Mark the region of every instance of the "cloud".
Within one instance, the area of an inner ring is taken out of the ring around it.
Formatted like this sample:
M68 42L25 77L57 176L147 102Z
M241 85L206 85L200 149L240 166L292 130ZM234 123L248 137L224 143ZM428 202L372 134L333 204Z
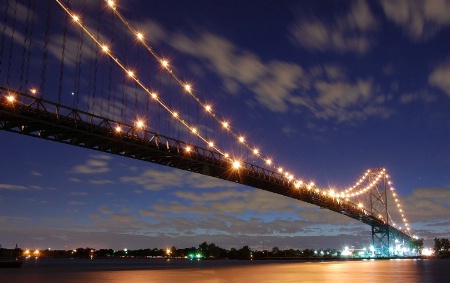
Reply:
M450 0L382 0L381 5L387 18L403 28L410 37L415 40L426 39L430 38L441 28L450 24Z
M76 201L70 201L69 200L68 205L73 206L81 206L86 205L86 202Z
M178 191L174 194L179 198L180 198L203 203L203 202L214 201L218 201L218 200L222 201L226 199L244 197L242 196L247 196L247 193L240 190L239 190L232 189L223 191L215 192L209 192L197 193L190 191Z
M443 188L420 188L414 190L412 194L404 199L405 214L411 222L425 221L446 220L450 220L450 190Z
M105 155L91 155L91 158L87 160L85 164L73 166L71 173L82 174L98 174L105 173L109 171L110 171L109 164L107 161L111 159L112 157Z
M353 2L349 12L345 15L337 16L331 23L317 18L311 18L304 20L303 18L291 27L291 35L293 40L301 46L309 50L316 51L323 51L330 50L338 52L350 52L365 53L370 47L372 43L370 38L367 34L375 29L378 24L371 12L369 6L365 0L359 0Z
M75 196L85 196L89 194L86 192L78 192L72 191L74 192L70 192L70 195Z
M101 206L99 209L100 212L104 214L113 214L113 211L109 209L105 206Z
M336 123L347 122L357 123L365 120L369 117L375 117L388 118L393 112L386 104L387 99L386 95L379 93L378 86L373 83L371 79L356 79L353 81L348 81L345 71L334 65L326 65L312 67L309 72L310 89L302 91L303 95L295 96L292 100L293 104L305 107L313 113L319 119L336 121Z
M210 69L219 75L228 91L235 94L243 88L251 90L255 98L260 104L274 112L283 112L288 110L288 105L292 92L302 83L303 69L298 65L280 61L273 61L265 63L254 54L248 51L240 49L224 38L205 32L197 39L190 38L180 34L175 35L171 42L173 47L181 51L198 57L206 60Z
M10 190L14 191L23 190L29 189L27 187L19 185L5 184L0 184L0 190Z
M162 190L168 188L186 187L185 186L195 188L208 188L225 187L236 186L235 184L219 179L180 170L173 170L165 171L149 169L136 176L124 176L119 179L125 183L132 183L141 186L147 190L154 191Z
M114 182L110 180L90 180L89 183L96 185L114 184Z
M428 80L429 84L440 89L449 96L450 96L450 62L447 62L447 63L440 66L435 69L429 76Z
M274 60L266 63L249 51L242 50L226 39L209 33L202 33L200 37L196 39L177 34L173 37L172 45L179 50L207 61L208 68L217 74L229 91L233 93L251 91L255 100L262 106L274 112L281 112L309 110L319 119L332 120L336 122L352 121L352 122L364 120L372 116L387 118L393 112L384 106L385 96L375 93L376 85L369 79L356 79L352 82L348 81L346 73L341 67L335 64L328 64L316 66L307 72L297 64Z
M406 104L419 100L425 102L432 102L436 100L436 96L425 90L421 90L423 91L419 91L411 93L405 93L400 96L400 101L402 104Z

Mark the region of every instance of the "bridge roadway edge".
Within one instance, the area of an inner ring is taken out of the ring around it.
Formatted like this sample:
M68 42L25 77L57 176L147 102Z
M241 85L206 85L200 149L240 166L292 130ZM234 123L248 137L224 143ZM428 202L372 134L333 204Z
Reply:
M122 133L115 132L111 125L114 124L123 125L123 124L84 112L0 87L0 130L21 134L99 151L158 164L217 178L260 189L292 198L328 209L362 222L373 227L386 227L385 223L374 215L358 208L356 204L342 200L333 200L314 190L308 190L302 187L297 188L281 174L249 163L244 163L242 167L237 170L232 168L230 160L218 153L202 147L191 145L193 149L189 154L184 150L187 143L153 133L149 136L140 136L131 130L133 126L126 126L130 131ZM11 92L32 102L26 103L9 103L6 98L6 94ZM411 239L410 236L390 225L389 230L406 239ZM94 124L81 118L82 116L104 121L99 124ZM49 106L55 107L56 113L49 111ZM61 115L61 109L66 110L65 115Z

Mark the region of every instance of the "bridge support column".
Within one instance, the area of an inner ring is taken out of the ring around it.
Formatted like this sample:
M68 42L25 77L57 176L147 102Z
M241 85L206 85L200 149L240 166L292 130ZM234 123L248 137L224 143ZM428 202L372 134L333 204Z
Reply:
M389 226L387 225L383 225L375 226L377 225L372 225L372 246L374 247L374 251L376 256L390 256L390 239Z
M389 219L387 199L387 181L386 174L384 169L372 169L369 175L369 182L371 183L373 179L382 174L382 178L380 182L370 190L370 199L371 211L373 215L374 215L384 222L384 224L372 224L372 244L376 256L390 256L390 242Z

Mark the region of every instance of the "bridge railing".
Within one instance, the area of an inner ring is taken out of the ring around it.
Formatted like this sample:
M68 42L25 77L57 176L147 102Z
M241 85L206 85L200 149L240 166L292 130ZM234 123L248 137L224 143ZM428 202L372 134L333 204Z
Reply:
M46 113L54 115L61 121L68 119L80 125L86 124L104 130L119 137L131 139L144 142L152 142L159 146L164 146L169 150L176 151L181 154L182 153L192 156L199 156L218 164L227 164L231 166L233 162L232 159L219 152L159 134L145 129L136 124L131 125L110 119L43 99L37 96L18 92L4 87L0 87L0 102L11 107L18 104L29 108L38 110L41 114ZM265 179L284 184L291 183L285 175L271 170L245 161L241 161L240 170L251 172Z
M176 157L194 161L198 172L210 176L224 178L217 175L223 173L224 168L230 172L228 180L255 187L301 200L342 214L370 225L384 226L389 224L387 220L338 195L333 195L329 191L320 189L314 185L292 180L284 174L247 162L241 161L239 168L233 169L233 160L222 153L155 133L137 125L131 125L45 100L33 95L23 93L0 87L0 114L8 115L15 112L20 116L21 112L33 113L34 119L41 123L47 119L57 124L57 127L65 127L69 130L76 128L86 131L91 131L93 135L103 134L116 140L138 145L144 149L150 146L162 152L172 153L171 157ZM202 164L205 166L219 168L215 173L207 173L199 169ZM389 227L395 232L409 236L402 231L393 227ZM23 127L17 124L8 127ZM139 159L145 159L136 156L126 155ZM171 166L172 165L162 162L158 163ZM19 128L19 132L25 130Z

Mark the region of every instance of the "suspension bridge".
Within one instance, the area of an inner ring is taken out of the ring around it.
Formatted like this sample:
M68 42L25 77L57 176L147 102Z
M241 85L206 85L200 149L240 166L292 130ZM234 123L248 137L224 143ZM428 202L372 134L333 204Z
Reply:
M238 133L238 129L201 97L191 84L178 75L179 69L150 45L148 36L130 21L113 0L99 1L97 5L88 5L88 1L70 1L48 0L46 5L37 6L36 1L28 0L9 0L3 7L3 13L0 48L0 129L7 131L158 164L222 179L289 197L324 208L360 221L370 226L372 234L372 245L378 254L387 255L391 253L394 240L412 241L413 235L390 177L384 168L369 168L353 185L343 189L320 188L312 182L306 182L297 178L279 162L249 142L249 138ZM230 151L225 150L229 145L230 140L234 141ZM71 96L64 95L69 88Z

